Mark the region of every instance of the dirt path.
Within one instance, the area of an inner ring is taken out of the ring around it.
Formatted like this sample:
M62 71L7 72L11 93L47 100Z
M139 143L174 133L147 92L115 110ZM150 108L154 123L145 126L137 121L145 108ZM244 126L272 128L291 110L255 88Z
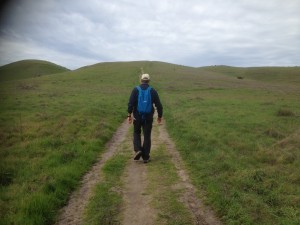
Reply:
M125 186L124 197L125 203L123 224L126 225L138 224L149 225L155 224L155 220L157 212L150 206L150 202L153 201L152 196L145 192L148 180L147 177L147 166L140 162L135 162L131 160L128 166L125 179ZM179 153L176 149L174 144L167 132L164 124L160 125L155 129L157 125L154 125L154 132L158 130L158 134L152 133L152 152L156 151L157 146L165 145L169 155L176 168L180 181L177 185L184 189L183 195L181 200L186 207L191 211L194 218L194 223L197 225L221 225L221 223L210 209L204 205L196 195L196 189L192 184L186 171L183 162ZM149 163L156 163L154 161Z
M148 173L147 165L144 164L142 160L138 161L135 161L131 159L128 164L125 174L124 179L124 190L123 194L124 204L122 215L123 213L123 218L122 225L141 225L154 225L157 214L156 210L151 206L151 202L154 198L147 192L147 188L149 184ZM133 139L130 133L125 145L127 145L128 149L132 149L132 143ZM157 145L157 139L152 139L152 148L154 152Z
M124 216L123 225L130 225L137 224L150 225L154 224L156 214L155 210L151 206L152 198L146 191L148 185L147 172L147 167L142 162L138 162L130 161L126 172L125 181L125 185L123 194L124 196Z
M101 170L106 161L110 158L117 152L118 148L124 140L128 131L129 126L125 120L122 125L118 129L112 138L106 146L106 151L102 155L101 159L93 165L92 169L83 177L81 188L77 191L73 193L70 197L68 204L61 210L61 213L57 223L57 225L82 225L83 212L87 204L90 197L91 197L92 191L96 184L101 181Z
M153 208L153 196L146 191L149 184L147 165L141 161L135 162L131 157L127 165L123 179L124 186L122 192L124 201L121 214L122 224L127 225L152 225L156 224L157 210ZM68 205L62 209L61 214L59 218L58 225L77 225L82 224L82 219L84 210L92 194L92 190L97 183L101 182L101 170L106 161L112 157L116 152L120 152L125 150L132 149L132 141L131 134L127 135L129 126L125 121L119 128L116 133L108 144L106 150L103 154L101 159L92 167L91 171L84 176L81 188L76 192L71 195ZM192 185L184 166L184 164L179 153L176 149L174 144L170 138L167 132L164 124L157 127L154 123L154 134L152 136L152 151L156 151L157 147L163 145L165 146L170 157L175 166L180 182L176 185L182 187L183 191L182 197L180 200L192 214L194 218L194 224L213 225L218 225L222 223L214 216L213 212L204 205L196 195L196 188ZM155 163L155 160L149 163Z

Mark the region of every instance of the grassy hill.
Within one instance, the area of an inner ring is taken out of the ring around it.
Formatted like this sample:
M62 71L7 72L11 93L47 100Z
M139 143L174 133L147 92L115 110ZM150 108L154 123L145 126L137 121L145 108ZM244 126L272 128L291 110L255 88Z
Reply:
M39 60L23 60L17 62L11 63L0 67L0 82L11 80L23 79L26 78L39 77L39 76L51 74L64 72L69 71L68 69L50 62Z
M280 83L280 82L300 85L300 67L255 67L243 68L239 67L221 66L210 66L206 67L202 67L204 70L224 74L241 79L250 79L262 81L275 82Z
M66 203L69 193L77 187L82 176L93 164L116 129L126 117L127 102L132 89L138 82L141 68L152 77L151 85L159 92L164 108L168 130L181 154L194 184L205 202L211 205L225 224L298 224L300 220L300 151L300 118L300 86L289 79L298 80L297 68L272 68L272 73L266 72L263 76L251 77L258 68L250 69L247 76L244 68L194 68L159 62L131 62L101 63L62 73L0 82L0 135L1 159L0 220L2 224L52 224L59 209ZM245 79L236 79L240 75Z

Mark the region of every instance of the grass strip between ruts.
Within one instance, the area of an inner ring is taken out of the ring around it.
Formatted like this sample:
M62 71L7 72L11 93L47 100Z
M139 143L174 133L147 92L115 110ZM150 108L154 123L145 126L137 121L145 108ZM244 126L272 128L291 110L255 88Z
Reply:
M148 190L151 195L153 195L153 206L158 212L157 220L155 224L194 224L193 219L191 213L180 200L183 194L183 190L182 187L178 186L179 178L176 172L175 165L171 161L170 157L167 153L164 145L159 145L157 149L151 152L151 156L153 160L148 164L149 185Z
M128 160L128 156L123 153L118 153L111 158L111 159L107 161L103 168L104 179L95 188L94 195L90 200L86 209L84 217L84 224L91 225L114 224L120 224L119 219L120 208L122 203L122 194L117 190L121 190L122 184L121 177L124 172L125 167Z

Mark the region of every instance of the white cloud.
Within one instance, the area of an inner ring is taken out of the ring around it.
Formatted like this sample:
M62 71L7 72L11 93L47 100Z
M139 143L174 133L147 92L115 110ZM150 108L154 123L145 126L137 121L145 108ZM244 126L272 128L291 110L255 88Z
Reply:
M36 58L40 59L47 56L50 61L64 63L63 66L74 68L88 64L105 61L157 60L195 66L225 64L236 66L291 65L299 65L300 59L300 18L299 14L300 4L299 0L267 0L263 1L253 0L236 1L232 0L223 1L219 0L205 1L187 0L183 1L179 0L145 0L141 1L127 0L114 0L108 1L91 0L87 1L71 0L50 0L38 1L29 0L25 1L15 1L11 8L10 14L19 16L6 16L0 28L1 33L0 52L0 64L25 58Z
M0 60L5 64L15 61L26 59L35 59L46 60L66 67L70 69L75 69L84 66L92 64L97 63L102 60L96 60L92 58L84 57L79 56L81 55L75 55L71 53L65 52L57 51L48 47L40 46L37 45L33 42L20 42L16 41L10 42L12 41L1 40L2 44L5 45L5 48L0 48ZM12 58L14 60L8 60Z

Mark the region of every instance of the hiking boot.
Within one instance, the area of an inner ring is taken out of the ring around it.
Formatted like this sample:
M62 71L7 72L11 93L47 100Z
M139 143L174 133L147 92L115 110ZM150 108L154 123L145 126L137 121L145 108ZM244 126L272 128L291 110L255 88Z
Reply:
M146 160L142 160L145 162L143 163L147 163L151 161L150 158Z
M142 151L137 151L135 155L134 160L139 160L142 155Z

